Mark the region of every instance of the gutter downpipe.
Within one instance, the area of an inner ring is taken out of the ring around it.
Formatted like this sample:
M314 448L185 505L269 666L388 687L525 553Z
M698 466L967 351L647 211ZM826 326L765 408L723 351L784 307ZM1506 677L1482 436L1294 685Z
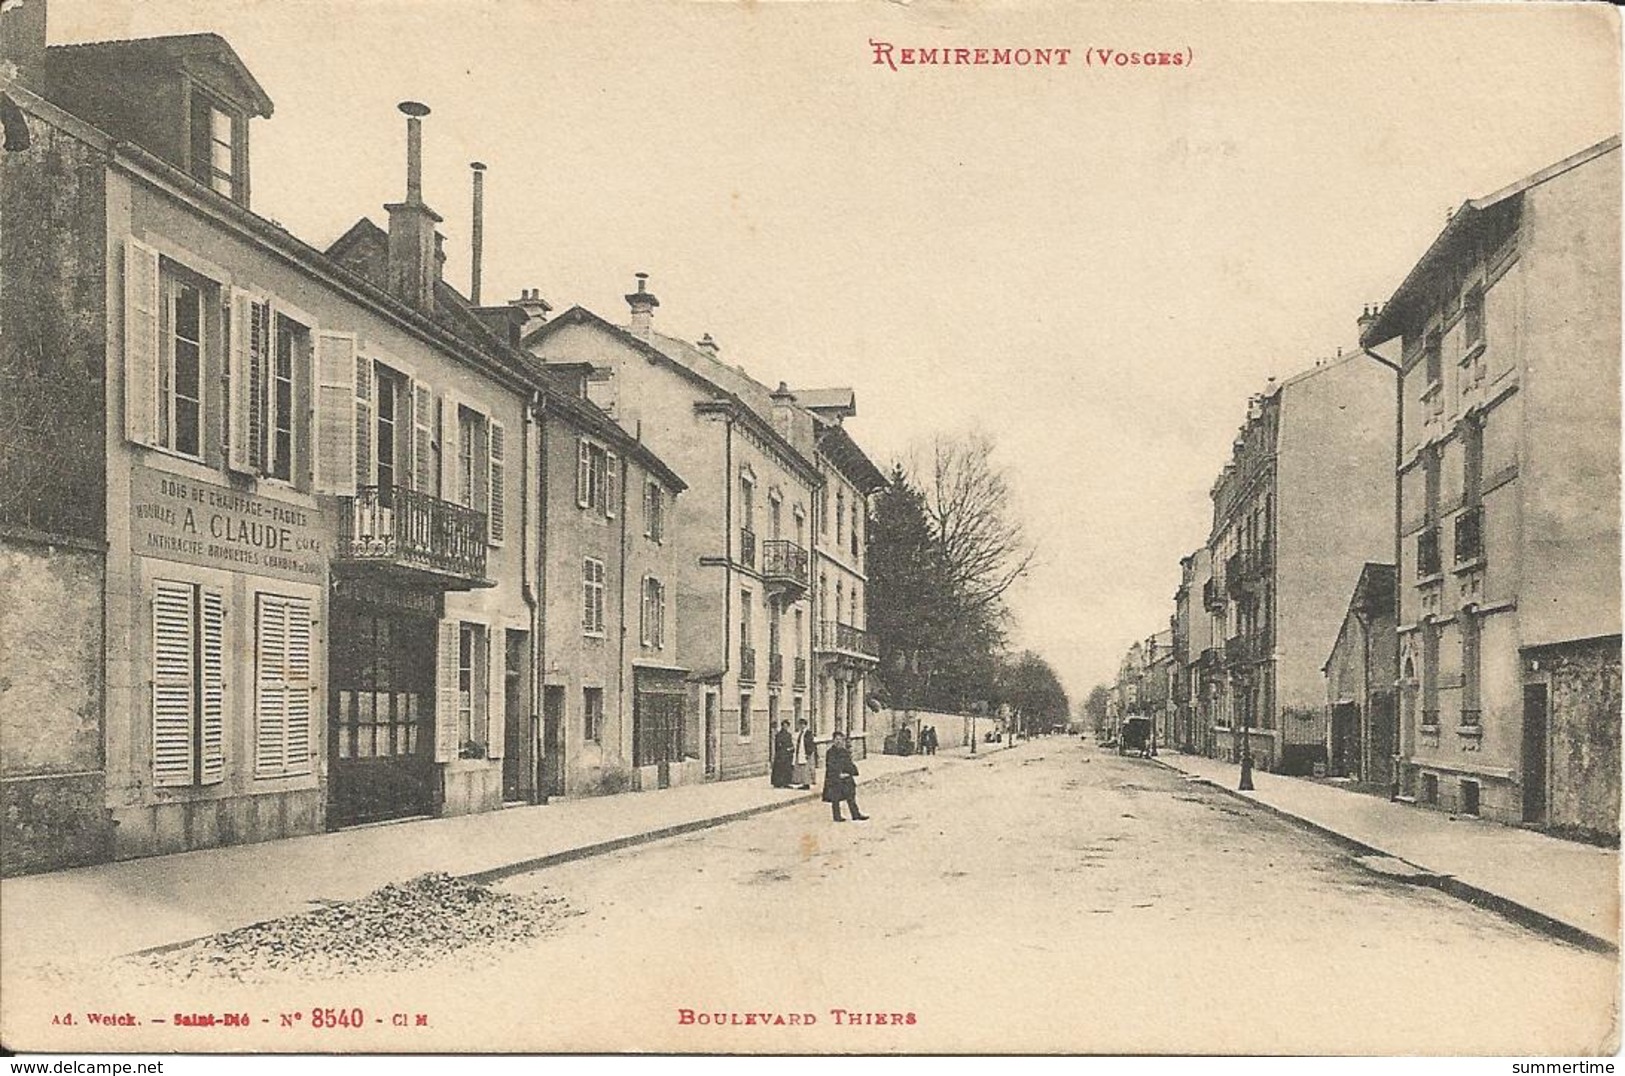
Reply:
M1399 621L1403 589L1402 556L1402 471L1404 448L1404 425L1403 421L1404 379L1403 366L1376 353L1362 343L1361 350L1365 356L1393 371L1395 375L1394 508L1394 557L1395 577L1393 598L1396 628ZM1395 683L1392 754L1390 768L1390 801L1397 801L1400 793L1400 772L1403 741L1402 718L1403 708L1400 704L1400 685Z
M545 761L543 757L542 701L545 697L547 638L547 623L545 615L547 587L546 556L548 475L547 466L549 455L547 448L548 432L545 397L538 392L535 398L534 420L537 428L537 517L536 584L535 593L526 595L532 603L534 623L532 693L534 709L532 717L532 801L537 804L546 803L549 796L542 789L542 778Z

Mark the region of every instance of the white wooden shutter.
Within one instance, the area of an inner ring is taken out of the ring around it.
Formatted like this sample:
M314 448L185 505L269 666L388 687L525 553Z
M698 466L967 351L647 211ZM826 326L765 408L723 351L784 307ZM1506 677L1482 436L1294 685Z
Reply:
M201 592L199 630L200 743L201 751L199 783L205 785L223 782L225 769L224 734L225 717L224 710L224 636L225 602L222 591L205 588Z
M372 420L373 404L373 364L370 358L357 354L354 367L355 421L355 471L357 487L363 487L373 484L373 424Z
M435 417L434 410L434 397L431 387L420 380L412 384L413 454L413 485L418 492L436 493L438 476L432 469L434 465L433 449Z
M133 442L152 445L158 441L160 339L159 257L156 251L130 237L124 245L124 383L126 436Z
M491 545L501 545L505 538L505 430L502 424L492 420L489 427L488 466L489 495L488 500L488 538Z
M162 581L156 583L153 601L153 782L156 787L173 787L190 785L193 774L194 654L194 586Z
M588 442L583 438L578 438L577 502L579 507L584 508L589 507L589 496L591 481L591 448Z
M449 762L459 755L458 691L460 623L454 620L442 620L438 625L436 683L435 736L435 762Z
M227 456L229 468L240 473L259 473L265 469L268 388L271 375L271 313L269 305L251 293L233 287L231 295L230 336L228 355L229 412Z
M312 636L311 604L307 599L284 599L286 614L286 662L284 667L286 738L285 773L290 776L311 773L313 748L311 666Z
M354 334L323 331L316 335L316 454L315 480L318 491L345 496L354 496L357 480L355 468L356 436L354 392L356 341Z
M454 394L448 391L441 396L438 438L441 446L440 499L448 502L461 503L460 470L462 429L459 415L460 403Z
M615 452L606 452L604 501L604 509L606 516L613 518L617 513L619 502L619 490L620 486L618 458Z
M256 720L254 773L257 778L278 777L284 772L287 754L287 713L288 693L285 675L288 646L287 608L281 599L272 595L260 594L257 601L256 634Z
M503 758L506 727L506 653L504 629L494 626L488 630L487 649L489 653L488 697L486 728L487 756L492 759Z

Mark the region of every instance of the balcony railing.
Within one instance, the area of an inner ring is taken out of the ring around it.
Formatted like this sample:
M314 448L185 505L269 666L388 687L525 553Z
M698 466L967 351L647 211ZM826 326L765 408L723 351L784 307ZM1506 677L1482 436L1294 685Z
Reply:
M754 647L742 645L740 649L740 659L739 678L741 682L754 683L757 678L757 656Z
M797 688L805 688L807 685L807 659L803 657L797 657L794 662L794 675L793 686Z
M740 537L739 563L745 567L754 569L757 561L756 554L756 536L754 531L748 528L741 528Z
M1209 612L1222 612L1226 604L1222 581L1218 579L1209 579L1203 583L1203 608Z
M786 582L804 589L808 586L809 574L808 555L806 549L792 541L783 539L769 539L762 543L762 575L770 581Z
M361 487L354 497L341 497L341 531L335 560L385 565L441 576L451 581L472 585L486 585L487 549L487 515L405 487Z
M820 621L817 642L819 651L838 652L856 655L874 660L878 659L878 648L869 631L834 621Z
M783 654L776 652L770 652L768 656L768 684L783 684Z

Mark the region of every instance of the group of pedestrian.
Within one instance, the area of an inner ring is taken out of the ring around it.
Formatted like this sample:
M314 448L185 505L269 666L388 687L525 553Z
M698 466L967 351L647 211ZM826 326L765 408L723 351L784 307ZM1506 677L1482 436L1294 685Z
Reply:
M916 754L916 742L909 726L904 725L897 733L893 741L897 754L908 756ZM938 745L938 736L933 726L923 726L920 732L917 747L918 753L924 755L935 755Z
M810 790L819 762L819 752L815 736L806 719L799 719L794 733L788 720L782 722L774 735L770 777L773 787ZM858 772L844 733L835 731L824 758L824 781L821 798L830 804L834 822L844 822L842 803L849 807L852 820L863 821L869 818L860 811L856 801L856 778Z
M926 755L935 755L939 744L937 732L933 726L924 726L921 731L919 741L920 753Z

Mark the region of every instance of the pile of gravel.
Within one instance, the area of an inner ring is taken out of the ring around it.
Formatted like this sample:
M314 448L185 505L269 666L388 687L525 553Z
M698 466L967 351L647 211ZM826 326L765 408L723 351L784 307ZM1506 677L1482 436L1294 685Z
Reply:
M389 884L359 899L211 936L172 950L128 958L140 978L156 977L171 982L192 977L222 977L251 982L293 977L304 979L405 970L425 966L450 954L474 947L502 949L547 932L575 913L561 896L512 894L442 873L429 873L406 882Z

